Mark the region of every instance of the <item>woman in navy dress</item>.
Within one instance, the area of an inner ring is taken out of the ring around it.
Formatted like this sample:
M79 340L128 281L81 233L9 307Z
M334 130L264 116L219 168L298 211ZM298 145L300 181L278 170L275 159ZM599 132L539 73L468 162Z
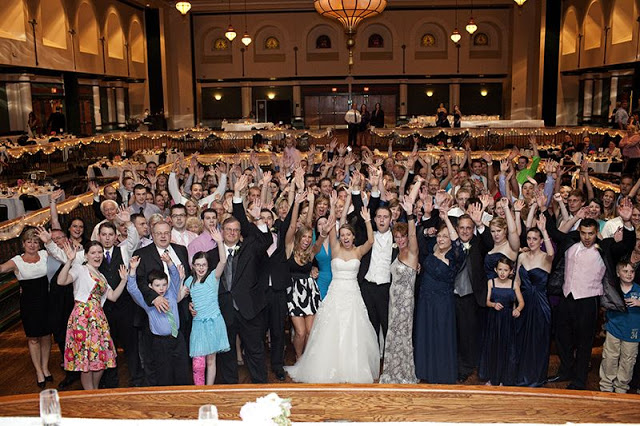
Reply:
M457 379L457 355L454 286L454 280L464 261L464 249L448 216L449 207L443 206L440 210L440 216L446 225L440 228L435 239L431 239L421 246L421 263L422 271L429 271L422 274L416 307L415 336L415 359L416 375L418 379L431 383L454 384ZM421 238L425 235L420 231Z
M484 242L488 247L492 247L485 258L485 271L488 279L496 278L495 268L499 259L504 256L515 262L520 248L520 238L517 231L515 219L509 207L507 198L502 198L496 203L496 207L502 207L505 213L505 218L495 217L490 223L490 236L485 237ZM519 206L521 203L515 203ZM485 231L484 235L488 235Z
M554 250L546 230L546 217L541 213L536 226L527 232L527 243L529 251L519 256L516 280L520 285L521 292L526 306L516 321L516 346L518 358L518 366L516 380L516 385L540 387L546 382L548 366L550 342L551 310L546 291L547 282L552 265ZM545 250L541 250L543 241Z

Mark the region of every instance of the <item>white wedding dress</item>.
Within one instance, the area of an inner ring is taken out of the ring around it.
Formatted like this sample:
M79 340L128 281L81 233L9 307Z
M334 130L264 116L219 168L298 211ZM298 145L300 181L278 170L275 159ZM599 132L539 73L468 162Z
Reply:
M357 258L346 261L336 258L332 260L332 280L327 294L316 314L305 350L294 366L284 368L294 381L309 383L372 383L379 377L380 357L377 336L369 320L367 310L362 298L357 280L360 262Z

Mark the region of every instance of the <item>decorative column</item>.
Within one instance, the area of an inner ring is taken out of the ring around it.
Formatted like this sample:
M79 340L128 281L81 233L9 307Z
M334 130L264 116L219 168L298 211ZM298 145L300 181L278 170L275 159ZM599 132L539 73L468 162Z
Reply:
M453 105L460 105L460 82L452 82L449 86L449 99L450 103L448 107L449 114L453 114ZM462 110L465 107L461 106Z
M17 82L6 83L6 89L7 103L9 114L9 123L11 131L26 131L28 128L28 115L32 110L31 83L29 74L21 74Z
M592 77L590 77L584 80L583 108L583 118L582 116L583 121L590 121L592 116L593 96L594 81Z
M111 124L116 122L117 113L115 95L115 91L113 87L107 87L106 91L107 95L108 115L107 113L108 118L108 122Z
M243 118L249 117L250 114L253 109L252 106L252 89L250 85L246 85L241 87L242 109L242 114Z
M603 82L602 78L598 77L598 78L594 80L593 91L593 99L592 116L601 116L602 112L602 98ZM599 120L602 121L602 118Z
M100 92L100 87L95 83L92 87L93 99L93 114L95 125L96 131L102 131L101 113Z
M610 98L609 96L610 102L608 116L612 115L613 110L616 106L617 99L618 93L617 95L618 87L618 77L619 76L615 75L611 77L610 86Z
M399 103L400 107L399 108L399 116L398 118L402 119L406 118L408 109L408 104L407 106L408 98L408 86L404 79L399 85L399 97L400 95Z
M125 99L125 91L123 87L115 87L116 109L116 114L117 124L118 128L126 128Z
M301 118L302 112L301 114L302 109L301 106L302 102L301 95L301 88L298 84L294 84L293 87L293 92L294 114L294 118Z

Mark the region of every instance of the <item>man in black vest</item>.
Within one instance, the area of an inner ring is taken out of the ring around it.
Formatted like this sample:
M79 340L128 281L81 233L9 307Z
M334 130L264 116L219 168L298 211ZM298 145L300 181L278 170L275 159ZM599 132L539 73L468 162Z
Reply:
M123 292L117 302L106 301L103 308L109 324L111 336L115 345L123 348L124 350L130 377L130 386L141 386L143 377L138 354L138 340L137 331L134 325L134 313L138 308L127 291ZM107 222L100 225L98 233L98 241L104 246L104 259L98 270L105 276L109 285L115 289L120 283L119 269L121 265L128 266L132 254L138 244L138 235L135 227L130 221L130 214L126 210L119 213L116 220L121 220L127 225L127 238L121 246L117 246L117 234L115 225ZM107 369L101 378L101 388L114 388L119 386L117 368Z

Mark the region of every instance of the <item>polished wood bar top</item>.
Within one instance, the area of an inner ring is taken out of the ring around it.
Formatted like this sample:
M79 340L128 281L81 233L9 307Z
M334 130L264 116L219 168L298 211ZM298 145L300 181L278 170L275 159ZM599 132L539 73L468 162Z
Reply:
M415 385L318 385L288 384L284 385L191 386L152 388L129 388L108 390L60 392L63 417L118 418L142 419L147 418L197 418L198 406L209 403L216 404L221 419L239 419L239 411L243 404L274 391L281 397L292 398L292 421L427 421L436 422L583 423L640 423L640 395L623 395L598 392L506 387ZM37 394L0 397L0 416L39 416L39 400Z

